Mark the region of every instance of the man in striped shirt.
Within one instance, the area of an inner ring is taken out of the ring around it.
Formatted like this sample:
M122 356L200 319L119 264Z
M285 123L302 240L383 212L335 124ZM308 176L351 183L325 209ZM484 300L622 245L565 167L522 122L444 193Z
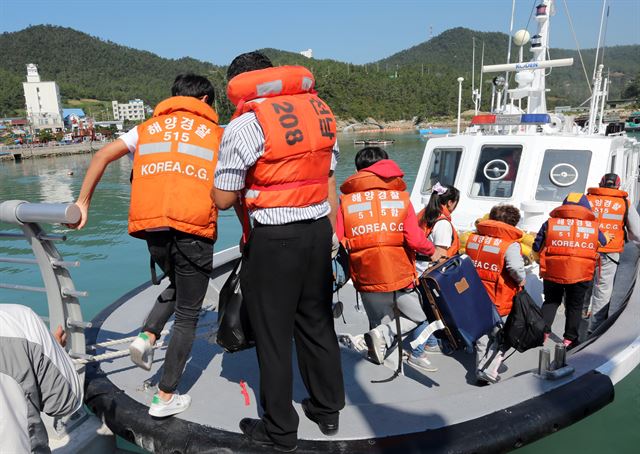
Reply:
M240 423L241 430L254 442L287 452L294 451L297 446L298 415L292 405L291 338L295 338L300 373L311 398L302 400L302 411L327 435L337 434L339 413L344 406L344 392L339 349L334 328L331 307L332 289L331 250L337 207L337 197L334 172L339 153L335 137L335 120L326 106L312 91L312 76L301 79L301 89L294 93L286 91L292 84L291 72L301 67L273 68L271 62L261 54L254 52L237 56L228 69L229 94L249 80L257 80L255 93L241 97L235 117L225 129L220 148L220 157L215 176L215 188L212 195L219 210L236 205L241 191L251 212L254 227L243 252L241 287L254 333L260 370L260 398L264 413L261 420L245 418ZM280 87L263 98L259 97L261 86ZM326 194L317 202L312 195ZM318 148L317 143L325 143L328 147ZM300 200L314 200L310 203L301 203Z

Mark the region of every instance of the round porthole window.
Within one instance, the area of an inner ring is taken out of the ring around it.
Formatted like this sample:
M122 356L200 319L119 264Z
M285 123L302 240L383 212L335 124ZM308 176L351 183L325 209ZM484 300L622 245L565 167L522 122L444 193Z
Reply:
M491 181L502 180L508 173L510 169L509 165L506 161L499 159L495 159L490 161L484 166L483 171L484 177Z
M556 185L562 187L567 187L573 185L578 179L579 173L575 166L567 163L561 163L554 166L550 171L550 180Z

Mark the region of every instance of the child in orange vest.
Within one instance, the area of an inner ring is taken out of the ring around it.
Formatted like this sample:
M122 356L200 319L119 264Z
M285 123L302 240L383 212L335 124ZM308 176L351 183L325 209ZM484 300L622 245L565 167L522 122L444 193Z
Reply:
M477 224L477 233L470 236L466 245L466 252L473 261L480 277L500 316L505 320L511 310L513 300L519 289L524 286L525 278L524 260L522 256L519 241L522 237L522 233L516 226L520 220L520 211L512 205L497 205L492 208L488 220L482 221ZM479 382L494 383L500 380L498 371L503 359L504 349L499 345L497 335L499 328L495 328L493 332L478 339L475 344L476 348L476 376Z

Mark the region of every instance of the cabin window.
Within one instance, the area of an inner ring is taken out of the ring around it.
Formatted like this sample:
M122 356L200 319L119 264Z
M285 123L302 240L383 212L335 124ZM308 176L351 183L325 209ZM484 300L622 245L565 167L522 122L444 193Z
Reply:
M482 147L475 175L474 181L471 187L471 196L476 197L509 198L513 195L514 188L522 152L522 145L487 145Z
M570 192L584 192L586 184L592 153L587 150L546 150L538 182L536 193L536 200L561 202Z
M422 193L430 193L433 186L438 182L442 184L454 185L462 154L462 148L435 148L432 152L426 177L422 187Z

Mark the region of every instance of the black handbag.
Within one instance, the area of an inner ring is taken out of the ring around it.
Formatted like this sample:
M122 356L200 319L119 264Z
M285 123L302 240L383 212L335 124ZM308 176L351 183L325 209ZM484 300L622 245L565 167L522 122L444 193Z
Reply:
M240 286L240 271L242 259L238 258L235 263L232 271L223 286L219 294L218 313L218 330L216 336L216 343L226 351L230 353L250 348L254 346L253 332L251 327L245 305L244 306Z
M503 341L507 347L513 347L519 352L524 352L530 349L543 345L544 341L544 334L546 325L543 318L541 309L536 304L526 290L522 290L514 297L512 309L508 316L502 331L503 337Z

